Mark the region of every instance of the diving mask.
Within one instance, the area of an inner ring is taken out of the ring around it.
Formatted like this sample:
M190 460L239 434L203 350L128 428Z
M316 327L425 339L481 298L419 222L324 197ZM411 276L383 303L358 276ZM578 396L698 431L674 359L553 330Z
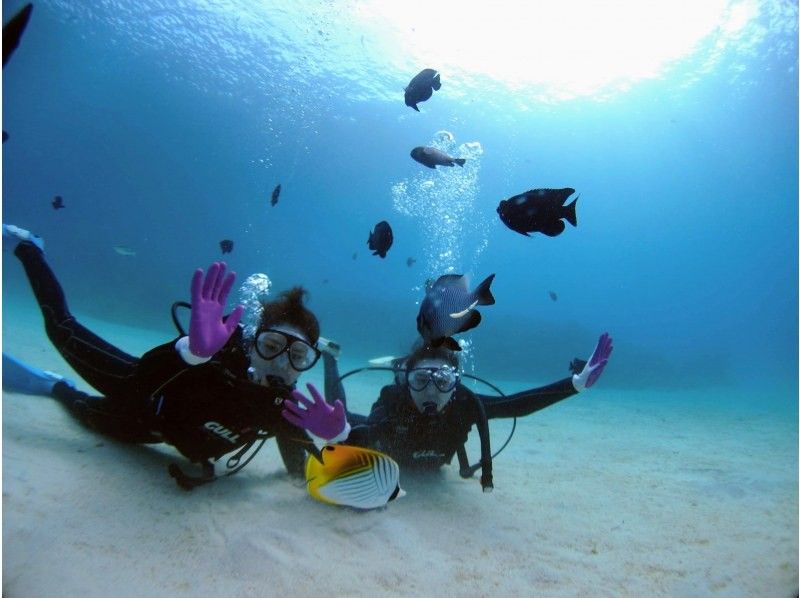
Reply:
M440 367L419 367L406 370L406 380L409 387L413 390L419 392L423 391L432 381L436 387L440 392L445 393L452 391L455 387L459 380L460 376L457 370L450 366L445 365Z
M276 329L267 329L257 332L255 339L255 349L258 355L269 362L285 352L292 367L297 371L305 371L313 367L320 357L320 351L305 340L301 338Z

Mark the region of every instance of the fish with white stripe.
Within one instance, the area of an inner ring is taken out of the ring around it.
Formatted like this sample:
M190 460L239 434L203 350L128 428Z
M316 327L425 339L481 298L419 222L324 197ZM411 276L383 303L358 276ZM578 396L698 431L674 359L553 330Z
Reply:
M326 445L320 452L319 458L313 455L308 458L305 471L308 491L312 497L322 502L362 509L372 509L382 507L393 500L406 494L399 486L399 464L383 453L369 449L347 445Z

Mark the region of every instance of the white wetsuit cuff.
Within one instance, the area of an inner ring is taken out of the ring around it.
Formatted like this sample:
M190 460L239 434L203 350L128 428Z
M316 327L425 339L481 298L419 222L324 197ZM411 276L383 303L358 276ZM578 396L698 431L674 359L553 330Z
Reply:
M205 363L209 361L212 357L202 357L194 355L189 348L189 340L188 336L183 336L175 343L175 348L179 353L182 359L189 365L197 365Z
M336 436L330 439L325 439L317 436L306 429L306 432L317 448L320 449L326 445L339 443L347 439L351 430L351 426L349 422L345 422L345 425L342 431Z

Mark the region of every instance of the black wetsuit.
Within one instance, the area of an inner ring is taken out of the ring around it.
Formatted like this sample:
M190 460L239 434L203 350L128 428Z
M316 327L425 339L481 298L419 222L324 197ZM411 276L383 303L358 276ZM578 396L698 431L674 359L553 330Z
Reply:
M166 442L174 446L191 461L204 464L237 450L260 438L276 435L287 468L291 473L302 475L306 447L310 443L305 433L285 420L281 414L283 399L290 397L290 387L265 387L248 380L249 361L242 344L242 330L238 327L226 345L207 362L199 365L187 365L175 347L177 339L148 351L140 359L124 353L78 323L70 313L61 287L45 260L43 253L33 243L21 242L14 251L22 263L42 312L46 331L54 346L75 371L104 396L90 396L60 381L53 387L53 395L78 419L90 428L125 442L142 443Z
M383 387L368 416L348 412L348 419L353 429L345 442L380 450L388 454L402 466L412 467L437 468L450 463L454 455L459 453L460 468L463 476L467 466L464 445L472 426L476 426L481 436L482 484L491 486L491 457L487 423L489 419L519 417L531 414L577 393L570 377L546 386L524 391L503 397L488 396L475 393L459 383L450 402L437 416L431 416L420 413L413 401L406 385L394 384ZM326 393L329 403L338 398L344 402L344 390L338 381L339 375L335 360L324 353L325 367Z

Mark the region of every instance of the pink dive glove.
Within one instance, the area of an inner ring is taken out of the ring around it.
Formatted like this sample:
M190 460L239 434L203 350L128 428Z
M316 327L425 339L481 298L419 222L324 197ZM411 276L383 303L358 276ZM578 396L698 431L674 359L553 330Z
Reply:
M225 345L233 333L241 318L244 307L237 305L224 323L222 317L228 295L235 279L234 271L225 276L226 266L224 262L215 262L209 268L203 281L203 270L198 268L194 273L191 284L191 312L189 336L189 349L192 354L199 357L211 357Z
M590 359L586 364L581 373L573 376L573 384L577 391L581 391L585 388L589 388L595 383L602 373L607 363L613 348L612 344L613 340L608 333L603 333L600 337L593 353Z
M326 403L324 398L312 383L308 383L307 387L313 400L309 400L302 392L295 390L291 394L295 402L288 400L283 401L284 409L281 413L285 419L296 426L306 430L315 436L329 441L333 439L341 440L337 437L343 434L348 427L344 406L340 400L336 400L333 406ZM305 409L301 408L301 404Z

